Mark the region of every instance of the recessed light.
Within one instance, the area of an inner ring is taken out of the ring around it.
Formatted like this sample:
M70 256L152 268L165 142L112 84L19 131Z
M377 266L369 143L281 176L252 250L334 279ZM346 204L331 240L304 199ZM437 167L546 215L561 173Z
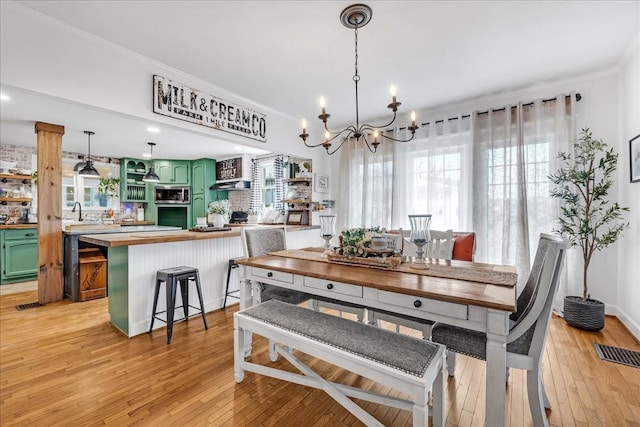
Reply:
M151 158L151 154L149 153L144 153L143 152L142 157L147 158Z
M147 131L153 133L157 133L161 130L160 129L156 127L150 126L151 127L147 127Z
M5 101L12 99L7 95L3 93L1 93L0 96L0 100Z
M244 148L240 146L234 146L234 149L237 150L241 150Z

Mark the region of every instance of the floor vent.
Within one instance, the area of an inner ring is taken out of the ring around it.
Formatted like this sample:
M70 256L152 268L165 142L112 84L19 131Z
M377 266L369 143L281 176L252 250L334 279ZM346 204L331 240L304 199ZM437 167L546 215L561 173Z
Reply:
M31 303L16 305L16 309L19 311L38 307L43 306L38 302L35 302Z
M639 368L640 368L640 352L604 345L595 342L594 345L599 357L604 360Z

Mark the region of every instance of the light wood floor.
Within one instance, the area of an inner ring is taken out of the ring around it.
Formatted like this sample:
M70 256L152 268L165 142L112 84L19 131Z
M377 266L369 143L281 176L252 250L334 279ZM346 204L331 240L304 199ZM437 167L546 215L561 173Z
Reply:
M362 424L323 392L249 373L241 385L234 382L232 354L233 318L237 305L208 314L209 330L205 332L198 318L175 325L172 345L166 345L164 329L128 340L109 324L106 299L80 303L60 302L18 312L14 305L37 301L37 292L31 291L0 296L0 425L69 426L83 425L216 426L330 426ZM566 326L562 319L554 317L545 354L544 380L553 408L547 413L552 426L640 426L640 369L599 360L593 348L594 341L639 351L640 346L615 318L608 318L603 333L586 333ZM483 425L485 367L483 362L460 355L455 378L449 378L447 388L448 426ZM513 371L507 386L507 419L510 426L532 426L527 402L525 376L522 371ZM335 381L380 390L380 386L368 380L303 356L319 372ZM364 402L364 407L387 426L411 425L410 413ZM254 340L253 360L269 364L265 340L257 336ZM287 361L279 361L277 365L287 367Z

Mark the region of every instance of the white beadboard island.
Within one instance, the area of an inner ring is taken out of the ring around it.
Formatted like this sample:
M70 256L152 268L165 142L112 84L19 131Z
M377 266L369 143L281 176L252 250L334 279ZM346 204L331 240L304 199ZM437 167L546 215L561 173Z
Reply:
M108 278L108 304L111 323L129 337L147 332L150 324L156 275L156 270L180 266L189 266L199 269L205 312L221 309L225 291L228 263L229 259L243 256L240 227L233 227L230 231L196 232L185 230L177 230L137 233L89 234L79 236L79 241L106 248L107 252ZM288 248L292 249L313 246L322 246L324 240L320 237L319 226L286 226ZM167 309L162 291L158 303L158 312ZM189 301L197 301L197 294L193 285L189 287ZM237 289L238 281L234 280L229 288ZM156 321L154 328L164 327L164 323Z

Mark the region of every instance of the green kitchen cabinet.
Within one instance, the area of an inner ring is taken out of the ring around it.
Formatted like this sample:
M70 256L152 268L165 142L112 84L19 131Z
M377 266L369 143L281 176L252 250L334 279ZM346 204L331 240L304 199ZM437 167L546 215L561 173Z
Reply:
M38 233L37 228L21 228L19 229L6 229L0 230L0 244L2 248L2 253L1 257L2 265L2 269L0 277L0 283L2 284L33 280L37 279L38 265Z
M197 221L197 217L206 217L208 203L214 199L217 192L208 188L215 183L216 160L203 158L192 161L192 175L191 179L192 187L192 222L191 226L195 225Z
M120 200L123 202L135 202L142 203L147 202L147 198L149 195L149 191L146 184L142 179L148 170L149 165L146 161L137 159L123 158L120 164L121 177L120 188Z
M189 185L191 178L191 161L163 160L157 160L154 162L155 166L155 171L161 180L157 184L164 185Z

